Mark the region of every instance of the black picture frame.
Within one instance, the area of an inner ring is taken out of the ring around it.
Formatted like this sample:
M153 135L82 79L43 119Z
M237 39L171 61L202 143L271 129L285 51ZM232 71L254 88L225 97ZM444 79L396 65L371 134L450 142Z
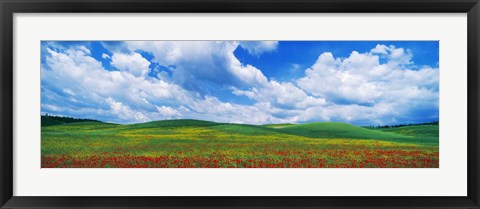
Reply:
M334 0L180 0L28 0L0 0L1 18L1 55L0 114L1 120L0 137L0 202L1 208L148 208L293 208L463 208L467 209L480 208L479 183L479 128L478 124L479 112L479 64L480 56L479 33L480 7L479 0ZM13 100L13 13L165 13L198 13L202 12L223 13L255 13L259 12L274 13L284 12L299 13L467 13L468 23L468 163L468 195L464 197L359 197L236 197L75 197L29 197L13 196L13 111L14 107Z

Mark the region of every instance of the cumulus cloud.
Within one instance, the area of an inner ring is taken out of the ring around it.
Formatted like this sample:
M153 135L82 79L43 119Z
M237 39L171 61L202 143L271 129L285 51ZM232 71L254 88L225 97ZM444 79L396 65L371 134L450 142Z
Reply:
M70 48L64 51L58 51L49 48L45 63L42 68L42 103L47 108L50 106L62 107L62 110L49 108L54 113L63 114L70 114L77 117L92 117L115 122L136 122L162 118L157 112L154 104L144 101L151 101L158 104L169 103L169 104L177 102L183 98L189 98L188 93L175 84L167 83L161 80L142 77L138 77L137 71L132 72L133 68L128 68L128 64L120 65L119 62L114 62L123 70L117 71L110 71L105 69L100 62L96 60L86 51L79 48Z
M165 118L179 118L177 117L181 116L180 112L175 109L171 107L165 106L156 106L157 111L163 116L165 116Z
M119 70L126 71L130 73L135 76L144 76L148 73L149 69L150 62L144 58L138 53L126 54L116 53L112 55L111 61L111 65L119 69Z
M378 54L388 59L388 65L403 65L414 64L411 60L413 56L412 52L409 49L397 48L393 45L391 45L387 46L382 44L378 44L377 46L370 51L373 54Z
M149 119L146 115L139 111L135 111L131 109L128 105L125 105L120 102L115 101L115 100L110 97L106 98L105 100L110 107L113 113L119 118L124 120L133 121L144 122L149 120Z
M368 53L352 52L349 57L344 58L334 57L332 53L326 52L321 54L314 65L305 71L305 76L297 80L297 84L300 88L313 95L322 97L334 104L327 108L308 115L315 117L321 115L328 120L359 121L375 118L377 124L394 123L398 120L412 122L438 119L438 84L439 78L438 69L429 67L417 68L411 65L412 54L407 50L393 46L378 45ZM432 110L430 115L414 115L410 114L416 109ZM380 56L386 57L386 63L380 63ZM306 115L304 119L310 119Z
M379 64L379 60L377 56L370 56L353 51L349 57L342 60L341 58L334 58L332 54L327 52L320 55L316 63L305 71L306 76L297 80L297 85L316 96L326 97L335 102L341 102L346 101L351 102L374 103L376 99L382 95L382 90L378 88L383 79L369 79L372 77L383 77L389 69L383 68L376 68ZM372 76L367 74L376 74Z
M126 43L132 51L140 50L154 54L154 61L165 66L176 66L172 73L172 78L174 82L179 84L184 88L191 91L201 92L204 96L208 96L210 86L214 91L224 84L228 88L232 89L233 94L241 96L245 96L259 103L266 103L285 108L305 108L310 106L321 105L326 103L325 99L308 96L305 92L289 82L280 83L274 80L270 80L263 74L261 70L251 65L242 63L235 57L234 52L244 42L226 41L177 41L141 42L135 41ZM278 42L255 42L254 45L267 46L276 46Z
M206 115L213 121L227 122L232 123L261 124L294 122L294 118L286 118L274 116L281 110L272 106L270 103L258 103L251 105L243 105L226 102L221 102L217 97L208 96L201 100L194 100L189 106L192 112L190 114L192 118L205 118Z
M274 118L264 107L235 104L221 101L215 97L188 90L181 86L181 82L168 81L153 77L145 76L151 63L137 53L113 52L111 65L118 69L118 71L106 70L100 61L96 60L82 47L73 47L66 49L59 49L52 47L47 50L46 60L42 68L42 109L53 114L66 115L77 117L89 117L111 122L126 123L142 122L152 120L183 118L208 119L221 122L255 123L280 122L284 120ZM260 83L268 83L262 72L252 66L243 66L239 61L235 61L233 55L227 54L234 52L224 43L218 43L226 50L221 61L231 70L230 75L238 80L238 85L260 85ZM174 71L178 71L179 67L189 67L181 63L185 58L172 59L168 64L176 65ZM197 79L207 82L215 82L206 77L202 77L199 73ZM193 67L186 69L186 73L191 72L198 68ZM199 50L199 56L204 54ZM234 73L235 70L244 72ZM194 66L195 62L188 62ZM198 63L198 67L205 66ZM206 57L215 55L202 55Z
M301 109L313 106L322 106L326 103L325 99L321 98L316 98L312 96L308 96L305 92L297 87L293 83L287 82L281 83L273 80L260 87L254 87L248 90L240 90L233 87L233 93L237 95L243 95L248 97L258 102L267 102L274 105L282 107L289 108Z
M241 41L240 44L240 46L248 51L248 53L254 56L260 56L261 54L271 52L276 50L278 45L278 41Z
M151 42L134 41L125 43L131 51L140 50L154 54L153 61L163 66L174 66L172 72L172 80L186 89L206 93L217 89L221 86L226 85L244 86L257 85L266 82L267 78L263 75L261 71L253 66L246 64L242 64L233 54L239 43L232 41L159 41Z

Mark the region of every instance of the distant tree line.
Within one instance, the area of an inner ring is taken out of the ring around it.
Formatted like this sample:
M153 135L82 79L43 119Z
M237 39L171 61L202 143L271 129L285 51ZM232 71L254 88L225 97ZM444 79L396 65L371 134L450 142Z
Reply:
M47 113L41 116L44 117L60 122L65 123L83 122L101 122L101 121L90 119L83 119L70 117L56 116L50 115Z
M378 125L374 126L376 125L372 125L369 127L376 128L391 128L400 127L416 125L437 125L440 123L437 121L432 121L434 122L419 123L413 124L409 124L403 123L405 124L389 125L384 125L382 126Z

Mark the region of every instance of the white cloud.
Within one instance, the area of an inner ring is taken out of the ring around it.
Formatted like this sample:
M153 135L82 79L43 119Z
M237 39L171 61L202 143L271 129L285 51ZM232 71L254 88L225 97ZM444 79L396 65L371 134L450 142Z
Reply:
M408 49L406 50L402 48L397 48L393 45L386 46L386 45L379 44L369 52L373 54L378 54L388 59L388 61L387 65L403 65L414 64L411 60L413 56L412 52Z
M308 120L318 117L328 120L353 121L367 121L376 118L378 124L392 123L398 119L405 121L414 121L411 111L416 109L425 110L438 106L438 69L427 67L418 69L411 65L412 52L393 46L378 45L368 53L360 53L353 51L347 58L335 58L330 52L322 53L314 65L305 71L305 76L297 80L297 85L309 94L325 98L331 105L323 109L313 108L301 119ZM438 111L432 111L432 118L438 117ZM380 56L384 56L386 63L380 63Z
M379 58L376 54L367 53L361 54L354 51L348 58L334 58L331 53L324 53L320 55L316 63L311 67L305 71L306 76L298 80L297 83L302 89L314 95L321 96L333 101L343 101L355 103L368 103L372 104L381 101L393 92L412 87L416 87L423 88L427 91L435 91L434 87L438 86L438 69L428 68L423 68L418 70L409 68L402 64L410 62L410 54L403 54L403 57L397 57L390 59L384 64L380 64ZM397 60L407 60L407 62L394 62ZM398 51L404 51L403 49Z
M254 56L260 56L261 54L271 52L276 50L278 46L278 41L241 41L240 44L240 46L248 51L248 53Z
M348 58L343 59L337 58L335 59L331 53L324 53L320 55L316 63L310 68L305 71L306 76L297 80L297 85L306 91L316 96L326 97L331 101L346 100L350 102L372 103L383 94L381 89L379 89L381 84L378 79L370 79L370 74L378 74L378 77L383 76L383 73L373 72L379 64L378 56L370 56L353 51Z
M148 72L149 71L149 67L151 63L140 55L139 53L126 54L118 53L114 53L111 59L111 65L117 68L122 71L126 71L137 77L141 76L145 76Z
M279 118L274 116L279 110L268 103L257 103L253 105L243 105L226 102L221 102L217 97L208 96L203 99L192 101L189 105L191 111L188 115L192 118L197 118L199 119L207 117L213 121L234 123L260 124L293 122L292 118Z
M165 66L171 65L175 66L173 73L173 81L192 91L205 91L210 85L213 88L220 88L214 84L223 85L230 85L226 87L233 89L233 94L246 96L259 103L268 103L278 107L289 108L306 108L312 106L322 105L326 103L324 99L306 95L307 94L293 84L288 82L280 83L276 81L269 81L263 73L258 69L251 65L241 63L234 55L235 49L239 46L239 42L207 41L194 41L140 42L137 41L133 42L126 42L131 51L139 50L150 52L155 56L154 61ZM207 108L210 109L213 107L220 108L215 112L221 112L225 114L231 114L224 111L233 105L228 103L223 103ZM254 42L263 46L276 46L277 42ZM266 120L272 120L267 117L262 117ZM194 110L200 108L195 105ZM231 117L235 117L233 112ZM207 95L206 100L210 99Z
M265 110L265 106L261 107L235 104L223 102L212 96L203 96L193 91L188 91L178 85L159 79L135 75L131 72L145 72L148 65L139 54L130 54L114 53L111 64L122 70L118 71L109 71L104 68L101 63L90 56L85 51L72 48L58 52L49 48L45 64L42 68L42 84L44 91L42 95L42 104L44 109L60 115L67 114L76 117L89 117L110 122L125 123L131 123L174 118L183 118L208 119L221 122L256 123L266 123L270 121L281 122L285 120L274 118L271 113ZM228 63L224 66L233 66L238 68L234 70L244 70L256 76L250 77L246 76L245 82L257 83L268 82L258 69L251 67L242 68L240 62ZM127 62L140 63L140 67L131 65ZM133 70L135 66L142 70ZM60 95L57 90L67 95ZM224 56L227 60L233 57Z
M119 71L109 71L103 68L102 64L87 54L85 50L79 50L75 48L71 48L62 52L58 52L51 49L47 50L49 54L46 58L45 65L42 66L42 104L47 104L53 106L63 107L61 111L70 113L74 116L81 117L86 117L84 114L100 117L99 119L113 122L138 122L152 119L160 119L164 118L162 114L157 111L156 106L164 106L167 104L177 104L191 97L188 92L176 85L158 79L142 77L137 77L131 74L131 68L128 68L128 64L123 65L125 70ZM56 108L49 108L44 105L49 110L60 113L60 109ZM124 59L128 60L137 55L131 56ZM145 63L142 68L147 66ZM151 101L151 103L144 101Z
M110 59L111 58L108 54L104 53L102 55L103 60L104 59Z
M164 66L175 66L172 76L172 80L188 90L203 91L207 91L209 86L214 89L226 84L237 86L245 86L260 85L267 82L267 79L260 70L250 65L243 64L232 54L240 43L233 41L159 41L151 42L134 41L125 43L131 51L140 50L152 53L155 57L153 61Z
M89 50L86 46L81 45L79 46L74 47L75 49L81 51L86 54L91 54L90 48Z
M165 116L165 118L179 118L177 117L181 116L180 112L173 108L166 106L156 106L157 111L163 116Z
M326 103L325 99L321 98L317 98L307 95L304 91L300 89L290 82L286 82L280 83L273 80L268 83L262 86L252 88L248 90L241 90L234 88L232 92L237 95L243 95L248 97L258 102L266 102L289 109L293 108L297 109L301 109L313 106L322 106Z
M108 97L105 101L109 104L111 109L116 116L123 120L130 121L141 122L145 122L151 120L151 119L141 112L132 110L129 106L116 101L110 97Z

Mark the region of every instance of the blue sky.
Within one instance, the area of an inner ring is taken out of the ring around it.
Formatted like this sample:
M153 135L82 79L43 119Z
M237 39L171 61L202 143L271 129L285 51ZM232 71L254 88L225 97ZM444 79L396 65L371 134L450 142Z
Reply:
M223 122L259 124L278 123L302 123L324 121L346 122L358 125L381 125L438 121L439 41L102 41L41 41L41 111L48 114L84 118L88 118L117 123L135 123L157 120L187 118Z

